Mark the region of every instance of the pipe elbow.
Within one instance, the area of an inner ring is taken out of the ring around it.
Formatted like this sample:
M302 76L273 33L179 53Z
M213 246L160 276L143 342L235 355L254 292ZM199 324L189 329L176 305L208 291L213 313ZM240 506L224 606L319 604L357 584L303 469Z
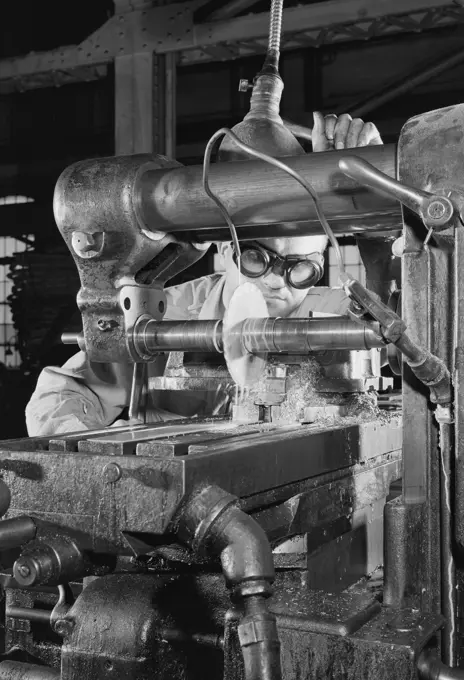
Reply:
M238 499L218 487L211 485L198 490L183 509L178 523L177 532L179 538L197 552L216 557L220 559L227 587L233 591L232 595L243 597L250 595L270 595L271 589L275 576L271 547L264 531L256 521L237 506Z
M228 587L241 597L261 594L267 596L271 594L270 587L275 578L275 574L272 553L268 539L262 527L250 516L235 506L229 506L211 528L210 543L212 548L220 557L223 573Z

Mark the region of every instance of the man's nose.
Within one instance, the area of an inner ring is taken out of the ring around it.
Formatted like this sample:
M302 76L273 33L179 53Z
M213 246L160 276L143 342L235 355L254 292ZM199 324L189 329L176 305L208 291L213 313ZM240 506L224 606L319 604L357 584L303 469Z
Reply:
M268 288L275 289L280 289L285 287L286 283L282 269L282 268L273 267L264 277L264 282Z

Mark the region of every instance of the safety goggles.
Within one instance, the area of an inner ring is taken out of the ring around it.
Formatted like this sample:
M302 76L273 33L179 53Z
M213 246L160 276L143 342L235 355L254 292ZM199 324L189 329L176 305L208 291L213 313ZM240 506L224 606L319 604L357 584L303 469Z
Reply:
M243 275L249 278L257 278L265 275L270 270L282 275L290 286L297 289L311 288L322 278L324 270L323 265L324 259L322 254L317 252L306 256L298 255L290 255L283 257L269 251L260 245L253 243L241 243L240 268ZM234 251L234 262L238 267L238 258Z

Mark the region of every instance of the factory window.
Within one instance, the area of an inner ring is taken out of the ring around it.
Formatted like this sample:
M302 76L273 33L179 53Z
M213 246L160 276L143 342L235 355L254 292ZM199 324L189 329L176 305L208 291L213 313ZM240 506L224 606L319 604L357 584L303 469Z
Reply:
M19 204L35 202L33 198L20 195L8 195L10 196L0 197L0 206L4 205Z
M17 333L14 326L10 304L8 299L12 292L13 282L9 277L10 269L13 257L17 253L26 251L32 244L34 237L29 236L18 239L8 236L0 236L0 363L10 368L17 368L21 362L20 355L17 348ZM34 199L20 195L0 197L0 206L7 206L34 202ZM0 226L3 221L0 211Z
M351 274L356 279L365 286L365 270L358 249L356 245L343 245L340 246L347 273ZM338 266L333 248L329 247L327 255L328 255L328 285L331 287L339 287L338 279L339 275L339 271Z

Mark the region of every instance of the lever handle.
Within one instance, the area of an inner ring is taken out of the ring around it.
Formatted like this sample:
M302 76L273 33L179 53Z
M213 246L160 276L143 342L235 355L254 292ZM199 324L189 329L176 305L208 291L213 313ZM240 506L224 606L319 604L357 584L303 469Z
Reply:
M410 187L401 183L385 174L366 161L356 156L345 156L339 160L339 168L347 176L361 184L388 195L402 203L406 207L419 215L427 227L439 230L445 228L451 220L455 211L453 204L448 198Z

